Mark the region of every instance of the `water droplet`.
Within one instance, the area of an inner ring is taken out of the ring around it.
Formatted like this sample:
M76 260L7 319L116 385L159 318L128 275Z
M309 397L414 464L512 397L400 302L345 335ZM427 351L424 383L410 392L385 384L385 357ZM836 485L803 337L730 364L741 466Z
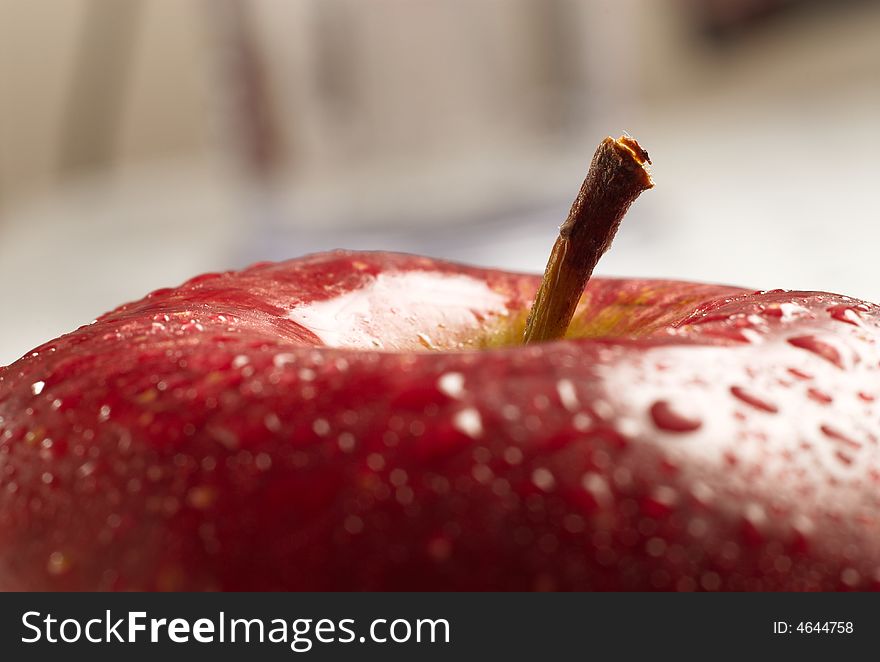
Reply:
M686 323L690 325L701 325L718 321L728 321L733 315L725 313L707 313L698 318L686 320Z
M240 442L237 434L225 427L216 425L214 426L209 426L207 430L210 436L226 448L232 450L237 448Z
M607 420L612 418L614 414L614 409L612 405L606 401L601 399L597 399L592 402L592 409L596 416L601 419Z
M813 379L813 375L802 370L795 368L788 368L788 372L793 376L799 379L804 380L809 380Z
M685 416L673 409L667 401L661 400L654 403L650 409L650 414L655 424L659 429L671 432L691 432L700 428L702 424L701 420L694 418Z
M440 376L437 381L437 386L441 392L453 398L459 398L464 392L464 384L465 380L464 375L458 372L449 372Z
M147 404L152 402L156 400L158 396L157 390L153 388L150 388L143 391L136 396L135 399L139 404Z
M317 418L313 423L312 428L316 435L323 437L327 435L331 431L331 427L328 421L322 418Z
M852 568L845 568L841 573L841 581L846 585L850 587L856 586L860 581L860 573L856 569Z
M204 510L212 506L217 497L217 491L211 486L197 486L190 489L187 494L187 503L196 510Z
M361 533L365 527L362 519L355 515L349 515L344 522L344 529L350 534L355 535Z
M600 474L593 472L588 472L583 475L581 482L582 487L587 491L591 493L598 503L602 503L608 500L611 494L609 485L605 478Z
M41 394L45 386L45 381L37 381L32 384L31 388L34 395L38 395Z
M508 496L511 492L511 488L510 483L506 479L500 478L496 478L492 483L492 490L495 495L503 498Z
M707 591L716 591L722 586L722 580L720 575L717 572L709 571L702 574L700 582L703 588Z
M645 543L645 549L648 555L656 558L662 556L666 549L666 541L658 537L652 537Z
M788 343L795 347L811 352L824 359L841 369L844 367L842 357L836 348L830 344L813 336L799 336L788 339Z
M354 449L356 440L353 434L349 432L344 432L339 435L338 440L338 445L340 449L344 452L350 452Z
M272 460L270 455L266 453L258 453L254 459L255 465L260 471L266 471L270 469L272 465Z
M473 451L472 455L475 461L479 463L486 464L490 462L492 458L492 454L490 450L484 446L477 446Z
M619 419L616 427L618 432L625 438L634 438L638 435L642 428L641 424L637 421L631 418L624 417Z
M477 438L481 436L483 431L482 419L479 412L471 406L456 412L453 418L453 426L461 432L473 438Z
M555 477L551 471L545 468L537 468L532 472L531 479L534 485L543 491L548 492L554 488L556 483Z
M510 421L516 421L520 416L520 409L515 405L509 404L505 404L502 408L501 412L504 419Z
M862 445L833 427L827 424L823 424L819 427L823 434L832 439L843 444L851 449L856 450L860 449Z
M818 389L814 388L808 388L807 393L808 397L821 404L829 404L833 402L833 398L826 393Z
M586 528L586 523L583 517L575 513L568 513L563 519L563 528L570 533L575 534L583 532Z
M792 302L778 304L772 303L765 307L761 312L764 317L781 319L784 323L790 321L798 317L809 313L809 310L803 306Z
M111 412L111 407L108 405L102 405L99 411L98 421L103 422L109 419Z
M580 430L581 432L585 432L590 429L590 427L593 423L593 419L589 415L582 412L575 414L571 421L576 430Z
M734 386L729 389L733 396L745 403L757 409L770 413L777 413L779 408L775 405L757 396L743 388L738 386Z
M399 487L403 485L407 482L408 478L407 472L400 468L396 468L390 472L389 476L389 480L393 486Z
M671 513L674 506L678 499L678 495L675 489L667 486L658 486L650 495L645 497L642 501L641 507L643 512L650 517L657 518L663 517Z
M279 417L273 412L269 412L264 418L264 424L267 429L272 432L276 432L280 431L281 427L281 422Z
M504 450L503 457L506 462L511 465L516 465L520 463L523 458L523 452L518 448L514 446L509 446Z
M811 518L804 514L799 514L792 520L792 528L802 536L807 537L811 535L815 529L815 524Z
M439 349L433 342L427 334L423 333L418 333L417 336L420 344L427 349L431 350L435 350Z
M691 486L691 495L698 501L703 504L709 504L715 496L715 490L705 483L701 481L698 481Z
M494 473L490 467L484 464L476 464L473 468L471 473L476 481L482 484L488 484L494 477Z
M632 473L626 466L620 466L615 468L612 477L615 484L619 487L625 489L629 487L633 482Z
M429 541L427 545L427 553L430 558L436 562L442 562L446 560L450 557L452 550L452 542L447 536L437 536Z
M277 368L282 368L288 364L293 363L296 359L296 355L289 353L279 353L273 357L273 365Z
M68 557L62 551L55 551L50 554L47 563L47 570L50 575L55 576L60 576L66 573L70 569L71 563Z
M371 453L367 458L367 466L373 471L377 472L382 470L385 466L385 459L381 454L377 453Z
M805 307L799 304L792 302L782 303L779 307L784 321L788 321L809 313L809 310Z
M763 524L767 518L765 510L760 504L754 503L748 503L744 510L744 516L747 521L756 526Z
M579 407L579 402L573 382L568 379L560 379L556 385L558 394L561 402L566 409L570 411L576 411Z
M706 535L709 527L706 521L700 518L692 518L688 524L687 530L690 535L695 538L701 538Z
M856 326L861 326L861 317L857 310L851 306L846 304L837 304L826 309L827 311L833 319Z

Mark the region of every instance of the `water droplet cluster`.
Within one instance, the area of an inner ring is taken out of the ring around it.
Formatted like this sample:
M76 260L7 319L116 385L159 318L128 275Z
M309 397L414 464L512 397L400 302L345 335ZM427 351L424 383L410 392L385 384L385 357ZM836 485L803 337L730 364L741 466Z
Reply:
M471 271L407 256L341 254L200 277L126 306L0 370L0 587L70 589L593 589L724 590L877 588L880 584L879 493L878 310L867 304L823 293L759 292L657 282L593 281L580 306L572 342L468 352L468 347L495 346L526 309L537 281L528 277ZM408 280L377 275L416 270L418 288L437 283L437 313L420 319L394 307L394 289ZM471 293L484 292L482 304L452 300L448 277ZM482 327L493 341L473 336Z

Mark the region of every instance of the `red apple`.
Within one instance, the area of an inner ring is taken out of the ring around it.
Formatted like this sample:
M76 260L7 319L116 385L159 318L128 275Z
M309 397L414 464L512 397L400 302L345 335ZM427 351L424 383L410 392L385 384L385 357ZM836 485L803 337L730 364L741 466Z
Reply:
M397 254L337 252L193 279L179 288L157 291L35 351L0 372L0 587L12 589L825 589L875 587L880 564L877 374L878 307L837 295L813 292L750 292L728 287L666 281L592 280L581 302L568 340L529 346L515 345L540 279Z
M583 286L633 198L652 184L644 168L648 156L630 137L603 141L551 256L544 279L397 254L336 252L199 278L128 304L0 369L0 589L349 589L499 589L824 590L880 588L880 405L880 307L846 297L818 292L751 292L731 287L667 281L597 279Z

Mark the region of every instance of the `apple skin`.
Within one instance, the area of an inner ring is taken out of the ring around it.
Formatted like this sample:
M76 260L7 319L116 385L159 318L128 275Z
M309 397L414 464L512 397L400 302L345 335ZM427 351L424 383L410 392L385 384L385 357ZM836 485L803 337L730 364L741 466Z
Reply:
M335 252L223 274L208 274L126 305L0 369L0 589L11 590L854 590L880 587L880 507L878 306L821 292L751 292L731 287L666 281L593 279L582 298L570 339L538 345L514 346L540 278L475 268L401 254Z

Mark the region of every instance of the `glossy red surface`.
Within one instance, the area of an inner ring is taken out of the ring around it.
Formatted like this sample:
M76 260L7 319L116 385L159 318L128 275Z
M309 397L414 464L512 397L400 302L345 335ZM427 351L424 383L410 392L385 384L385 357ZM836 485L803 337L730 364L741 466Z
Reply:
M855 589L880 587L880 488L878 307L841 296L812 292L750 292L728 287L661 281L591 280L569 340L530 347L509 346L518 335L539 278L482 270L410 256L340 252L200 277L121 308L0 370L0 589L636 589L684 590Z

